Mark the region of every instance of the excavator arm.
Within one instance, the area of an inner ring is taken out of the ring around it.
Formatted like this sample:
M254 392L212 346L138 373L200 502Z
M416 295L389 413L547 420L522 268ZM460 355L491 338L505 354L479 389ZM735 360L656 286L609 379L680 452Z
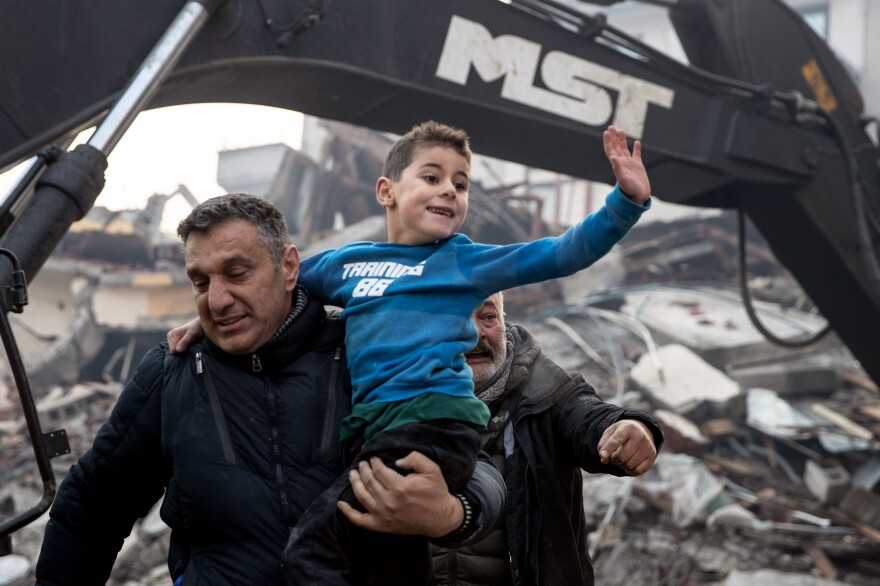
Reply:
M739 208L750 218L874 380L880 380L875 340L880 329L880 270L877 262L880 197L878 149L865 131L860 93L830 50L782 0L667 0L671 19L693 66L682 65L608 25L602 17L591 17L548 0L356 0L228 0L211 3L211 16L146 106L225 101L270 105L396 133L430 117L467 129L479 153L596 181L613 181L603 155L601 132L611 122L639 140L657 198L693 206ZM117 0L4 0L0 10L0 170L101 119L152 55L151 51L184 6L183 0L153 0L148 6ZM12 223L0 243L22 257L22 267L30 280L49 252L29 257L30 241L15 234L33 229L22 218ZM41 205L36 195L28 205Z

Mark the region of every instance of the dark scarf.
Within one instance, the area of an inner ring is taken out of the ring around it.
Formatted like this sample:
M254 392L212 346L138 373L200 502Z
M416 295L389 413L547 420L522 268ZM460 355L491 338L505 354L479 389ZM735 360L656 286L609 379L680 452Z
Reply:
M482 390L476 393L477 397L491 408L491 404L499 398L504 392L510 373L514 356L515 344L511 332L506 331L507 354L504 362L487 383Z
M293 292L292 308L285 318L281 325L270 340L270 343L280 337L303 312L309 301L309 295L307 289L298 284Z

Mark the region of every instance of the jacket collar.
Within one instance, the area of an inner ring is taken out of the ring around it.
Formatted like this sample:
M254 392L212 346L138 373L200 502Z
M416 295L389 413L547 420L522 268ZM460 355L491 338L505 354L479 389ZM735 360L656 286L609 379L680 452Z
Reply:
M511 412L516 414L517 418L522 415L540 412L553 406L555 393L564 386L574 384L567 373L543 354L540 345L524 327L509 323L508 328L514 339L514 359L507 385L507 391L511 396Z

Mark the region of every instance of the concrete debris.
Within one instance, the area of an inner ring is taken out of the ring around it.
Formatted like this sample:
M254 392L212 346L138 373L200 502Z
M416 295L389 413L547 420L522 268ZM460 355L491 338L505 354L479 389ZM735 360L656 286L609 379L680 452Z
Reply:
M635 478L631 477L623 479L619 491L608 505L601 521L594 532L588 534L588 550L591 557L595 557L597 550L619 541L625 518L625 509L632 495Z
M747 392L747 405L748 409L747 424L752 427L765 433L779 437L803 439L814 435L813 431L819 426L819 419L781 399L775 391L769 389L753 388Z
M660 347L658 353L663 370L659 372L648 353L643 355L631 370L632 380L643 388L646 393L658 404L673 412L686 416L698 410L703 414L711 413L717 416L722 416L730 413L733 400L741 394L740 386L721 371L711 365L690 349L680 344L672 344ZM660 377L663 372L665 380Z
M859 466L853 475L852 480L852 484L860 487L868 491L874 491L880 481L880 458L876 457L872 457Z
M650 287L642 286L619 289L613 294L623 300L619 308L622 313L636 317L650 329L659 344L679 344L690 348L711 365L726 372L745 369L751 366L770 364L788 364L812 353L839 348L841 343L833 337L826 336L813 347L796 351L778 346L765 339L749 320L738 294L723 284L713 286L657 284ZM766 327L782 338L799 338L822 329L825 321L811 313L801 312L773 303L755 300L756 311Z
M12 554L6 556L0 557L0 586L8 586L16 584L29 575L31 566L31 562L24 556Z
M803 349L780 348L767 341L748 320L741 301L732 292L735 278L721 262L711 263L712 247L691 247L684 228L675 231L684 250L663 250L664 232L651 228L648 238L635 229L635 253L624 247L628 281L613 289L585 293L585 299L524 320L546 351L568 370L583 372L603 399L651 411L664 425L667 441L652 470L635 480L626 511L598 493L619 493L617 485L584 492L589 526L602 527L605 513L613 509L615 543L606 540L596 546L595 566L602 585L707 584L880 584L880 501L880 448L880 392L833 335ZM758 255L754 270L765 273L751 281L760 315L780 337L802 336L824 325L806 299L794 299L783 275ZM713 272L717 281L682 285L675 283ZM637 320L649 331L648 336L621 325L624 318ZM667 274L666 282L649 284L648 271ZM620 315L614 321L595 308Z
M699 427L685 417L664 409L657 409L653 414L663 425L665 436L665 446L672 451L692 455L698 457L705 454L709 444L708 438L704 436Z
M840 503L840 509L851 517L876 529L880 529L880 495L874 492L868 491L858 486L852 486Z
M805 485L815 497L825 504L836 504L844 497L850 484L850 476L846 469L837 462L832 460L825 460L818 462L814 460L807 460L805 468L804 479Z
M526 325L548 354L565 369L582 373L604 400L654 413L665 428L667 441L651 472L635 479L584 474L584 505L598 582L604 586L711 585L880 585L880 391L833 333L803 349L782 348L768 342L749 320L737 291L736 224L732 213L637 225L620 245L594 267L569 278L506 292L507 320ZM172 194L153 194L144 210L116 212L95 208L71 231L30 286L30 305L13 321L44 430L66 429L72 453L51 460L58 480L91 442L141 355L165 337L165 331L195 315L179 242L160 229L167 204L179 199L187 206L198 200L182 185ZM306 255L353 240L382 239L385 221L371 193L390 139L385 135L336 123L320 123L326 135L319 161L279 144L221 153L218 175L224 187L264 194L285 210L294 241ZM502 244L558 234L564 227L545 221L540 200L526 183L485 188L474 177L469 216L462 230L476 241ZM750 290L760 319L779 337L801 337L822 329L824 322L753 230L747 245ZM34 505L43 493L12 376L0 367L0 514L7 518ZM170 534L156 506L125 542L108 584L112 586L163 586L169 583L165 559ZM0 586L31 584L46 519L45 514L11 536L11 552L0 556Z
M728 528L754 528L759 526L760 522L754 513L747 509L743 506L735 502L731 502L712 511L706 518L706 526L711 529Z
M831 453L837 453L866 450L877 447L877 442L871 439L873 433L836 414L825 406L815 403L798 404L787 402L779 397L775 391L755 388L749 390L747 399L748 413L747 423L756 429L780 438L793 438L797 439L816 438L824 449Z
M727 374L745 388L755 387L772 388L782 396L805 395L840 387L841 375L831 357L827 356L808 356L800 359L779 363L750 365L730 368Z
M639 479L635 490L668 512L676 526L684 528L696 523L705 521L707 516L723 505L724 483L715 476L700 460L685 454L669 453L660 453L651 470Z
M846 582L798 574L793 574L770 570L759 570L752 572L746 572L734 571L720 584L724 586L841 586Z

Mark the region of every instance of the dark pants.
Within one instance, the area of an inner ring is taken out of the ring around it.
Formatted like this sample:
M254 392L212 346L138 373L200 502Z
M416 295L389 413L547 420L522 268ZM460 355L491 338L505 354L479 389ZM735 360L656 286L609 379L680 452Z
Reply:
M367 531L354 526L337 510L336 501L344 500L359 510L365 511L355 498L348 479L348 471L356 467L359 462L378 455L387 466L397 469L393 462L413 451L421 452L439 464L451 493L458 492L464 488L473 472L480 447L480 435L476 426L452 420L437 420L403 425L380 433L365 443L352 464L305 512L291 533L283 555L285 581L288 586L343 585L374 586L415 586L431 583L433 567L426 537L420 536L407 536Z

